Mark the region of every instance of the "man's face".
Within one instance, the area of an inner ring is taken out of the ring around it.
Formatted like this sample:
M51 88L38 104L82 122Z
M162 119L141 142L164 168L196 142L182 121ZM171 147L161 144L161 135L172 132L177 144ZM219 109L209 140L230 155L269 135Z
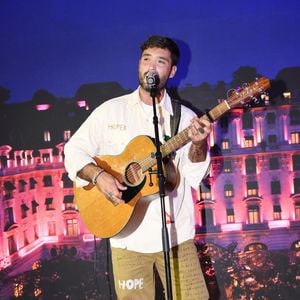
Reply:
M158 90L161 90L165 88L168 79L173 77L175 74L177 69L176 66L172 66L171 54L168 49L164 49L153 47L155 48L149 48L144 50L139 61L139 82L142 88L147 91L150 91L150 87L148 86L146 81L145 76L149 70L155 70L159 75L160 81L158 86Z

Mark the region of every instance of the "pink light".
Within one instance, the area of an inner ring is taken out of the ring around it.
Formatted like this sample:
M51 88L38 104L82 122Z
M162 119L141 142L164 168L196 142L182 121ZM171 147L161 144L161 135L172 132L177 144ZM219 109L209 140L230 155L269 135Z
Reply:
M40 111L44 111L49 109L50 108L50 104L38 104L35 106L36 110Z
M86 107L86 101L84 100L78 100L77 103L78 107Z
M290 226L290 221L288 220L273 220L268 222L268 226L270 229L279 228L289 228Z
M56 236L46 236L44 237L43 238L43 243L57 243L58 241L58 237Z
M221 227L222 232L237 231L243 230L242 229L242 224L240 223L230 223L228 224L222 224Z
M49 236L47 237L41 238L40 240L33 244L32 244L30 248L26 247L22 249L19 250L18 253L20 257L23 257L31 253L35 250L43 245L43 244L48 243L57 243L58 241L58 237L56 236Z
M287 116L285 115L283 116L282 117L283 129L284 139L286 142L287 140L290 145L291 143L290 137L289 139L288 137L288 129L287 120Z
M11 265L11 260L9 256L6 257L2 259L4 260L0 261L0 272L2 268L6 268Z
M255 147L256 145L257 147L257 143L260 143L262 139L261 132L261 117L257 117L257 122L256 135L257 139Z
M36 243L36 245L32 247L29 248L29 249L26 247L22 249L18 250L20 251L18 252L20 257L23 257L31 253L41 246L43 244L41 241L40 243Z
M237 142L238 145L241 145L241 132L240 123L240 119L235 119L236 128Z
M209 136L209 145L212 146L215 144L215 137L216 133L215 126L217 125L213 124L212 129L212 131L210 135Z
M84 242L87 242L94 241L94 235L92 234L83 234L83 238L82 236ZM102 239L96 238L97 240L101 240Z

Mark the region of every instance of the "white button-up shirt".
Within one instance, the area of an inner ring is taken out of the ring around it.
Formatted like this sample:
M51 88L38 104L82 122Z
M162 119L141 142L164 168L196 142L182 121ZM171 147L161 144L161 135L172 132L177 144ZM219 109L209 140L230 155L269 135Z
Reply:
M83 186L89 183L75 176L86 164L94 162L93 157L104 155L117 155L121 153L129 142L138 135L154 136L153 113L152 106L145 106L139 98L139 91L137 88L133 93L109 100L105 102L95 109L68 142L65 146L65 166L71 179L76 181L76 186ZM208 170L210 161L209 154L204 162L192 163L188 157L189 143L177 150L174 162L180 174L180 179L176 189L165 196L165 213L169 234L170 246L172 247L194 237L195 232L194 215L194 205L191 193L191 187L197 188ZM140 224L130 235L123 237L116 236L109 239L112 246L139 252L150 253L162 251L162 223L160 198L159 195L149 202L148 207ZM159 123L160 142L164 143L164 136L170 136L170 117L173 113L171 99L165 91L164 97L156 109ZM190 125L190 121L195 114L188 108L182 105L179 132Z

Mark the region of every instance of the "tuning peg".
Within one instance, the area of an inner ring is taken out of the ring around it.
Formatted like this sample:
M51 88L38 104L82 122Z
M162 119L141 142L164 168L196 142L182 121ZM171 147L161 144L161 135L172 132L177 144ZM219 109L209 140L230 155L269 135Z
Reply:
M232 93L237 93L237 91L236 90L232 88L233 89L229 89L226 94L227 94L227 98L228 98L232 95L234 94Z
M252 98L254 103L257 104L261 101L256 97L254 96L250 97Z

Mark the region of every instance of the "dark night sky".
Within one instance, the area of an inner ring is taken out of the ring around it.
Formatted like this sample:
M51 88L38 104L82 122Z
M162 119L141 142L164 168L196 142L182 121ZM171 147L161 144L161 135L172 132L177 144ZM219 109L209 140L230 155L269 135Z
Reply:
M300 2L296 0L263 0L241 1L196 0L176 1L172 0L148 1L112 1L89 0L82 1L60 0L0 0L0 38L1 42L0 69L0 85L12 91L9 103L29 101L36 90L45 89L59 97L72 97L81 84L94 82L117 81L126 89L135 88L137 84L137 65L140 52L139 45L151 34L167 35L178 40L183 53L178 85L182 87L187 84L198 85L206 81L213 84L220 80L228 82L232 79L232 73L241 66L257 67L257 72L273 79L282 68L293 66L300 66Z

